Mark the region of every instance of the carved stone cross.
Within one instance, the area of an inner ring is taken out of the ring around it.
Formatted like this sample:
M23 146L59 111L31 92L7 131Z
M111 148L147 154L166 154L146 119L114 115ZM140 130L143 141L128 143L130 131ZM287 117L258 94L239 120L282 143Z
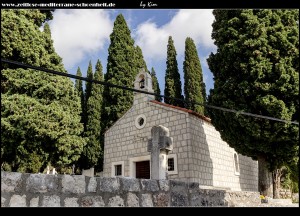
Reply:
M172 150L173 148L173 141L171 137L169 137L169 129L163 126L159 125L160 126L156 126L152 127L151 132L151 137L153 137L148 140L148 149L147 147L148 152L151 152L151 178L154 179L166 179L167 177L167 158L168 152Z

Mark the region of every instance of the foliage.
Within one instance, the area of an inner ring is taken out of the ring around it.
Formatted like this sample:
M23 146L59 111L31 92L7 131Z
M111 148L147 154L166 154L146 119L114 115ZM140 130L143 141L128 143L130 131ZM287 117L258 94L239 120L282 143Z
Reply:
M283 188L289 189L294 193L299 193L299 158L297 157L289 164L287 164L283 167L285 171L283 177L284 177L284 181L282 183Z
M68 78L49 74L35 70L18 68L4 63L1 72L1 163L9 164L12 171L27 172L35 172L42 171L49 162L56 166L63 167L68 165L77 160L82 151L85 142L80 136L83 129L82 124L80 124L80 99L74 89L72 81ZM61 59L55 52L49 26L45 24L44 32L39 30L41 24L47 19L45 14L37 10L1 10L1 57L21 62L32 65L55 70L65 72Z
M156 78L156 73L153 67L151 69L151 73L150 73L152 80L152 84L154 92L155 93L159 95L161 94L161 93L157 77ZM155 96L155 100L162 102L160 101L162 101L162 97L158 96Z
M87 124L85 134L86 139L87 137L87 144L84 148L81 160L81 167L85 169L87 168L94 167L98 162L98 161L103 154L101 147L100 141L101 123L101 114L102 100L103 86L99 84L92 83L91 88L91 93L89 98L87 102ZM103 77L102 66L99 59L96 64L95 72L94 76L94 80L103 81Z
M88 116L87 109L88 109L87 106L88 106L87 103L89 99L90 95L91 97L92 84L91 82L87 82L85 83L86 85L84 97L84 131L88 130L87 129ZM92 65L91 61L89 61L89 65L87 71L87 78L91 80L93 79L93 72Z
M133 84L135 77L138 72L136 58L132 57L136 55L136 49L134 46L134 41L130 35L130 31L124 18L122 14L118 14L114 23L113 31L110 36L111 41L108 52L107 72L104 77L105 82L128 87L133 88ZM133 100L133 92L117 88L105 86L104 88L103 97L102 124L102 130L104 131L107 129L116 121L131 107Z
M137 73L139 73L141 69L144 69L144 71L148 71L146 63L144 59L142 51L140 47L138 46L136 46L135 51L136 59L136 63Z
M203 81L203 77L202 70L201 66L196 47L193 40L191 40L193 39L188 37L185 42L185 59L183 64L184 78L184 87L185 99L192 103L186 104L186 108L190 109L200 114L204 115L204 106L197 105L194 103L200 104L204 104L206 97L205 84Z
M213 10L214 19L212 36L218 49L216 53L209 56L208 63L210 69L214 75L214 87L209 96L209 103L213 105L292 121L298 121L299 117L299 22L299 10L250 10ZM209 113L213 124L226 142L238 152L256 159L260 157L267 159L269 170L271 171L291 161L298 153L299 129L298 125L239 115L211 109Z
M75 82L75 88L77 92L79 97L80 97L81 109L82 109L81 116L81 123L84 123L85 104L84 106L85 103L83 87L82 80L78 79L76 79ZM82 74L79 66L77 70L76 76L82 77Z
M167 60L166 62L167 66L165 78L165 83L164 96L169 97L177 98L183 100L183 96L182 94L180 76L178 68L176 57L177 54L174 46L174 42L171 36L169 36L167 48ZM164 97L164 102L168 104L170 104L176 106L184 107L184 105L182 101L173 99L165 98Z

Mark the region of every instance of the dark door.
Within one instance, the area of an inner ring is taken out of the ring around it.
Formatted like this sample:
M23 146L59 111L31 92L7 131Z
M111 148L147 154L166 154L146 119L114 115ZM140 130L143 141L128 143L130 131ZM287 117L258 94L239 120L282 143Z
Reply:
M139 161L141 162L136 162L136 178L149 179L150 179L150 161Z

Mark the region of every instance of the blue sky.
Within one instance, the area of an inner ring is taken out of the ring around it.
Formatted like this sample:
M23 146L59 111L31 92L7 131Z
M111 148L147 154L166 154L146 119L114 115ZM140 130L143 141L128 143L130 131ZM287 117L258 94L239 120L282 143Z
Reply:
M207 94L210 88L213 88L213 76L208 67L206 60L208 56L211 52L216 52L216 47L211 39L212 23L214 19L211 9L194 9L186 10L182 9L178 10L152 9L126 9L118 10L110 9L106 10L98 9L56 9L53 15L54 19L49 22L56 51L63 59L65 67L69 73L75 74L79 65L83 75L86 76L87 69L90 59L94 70L97 59L100 59L103 66L103 73L106 73L107 58L110 41L109 36L112 32L113 24L117 15L122 13L131 31L131 35L135 41L135 45L139 45L142 49L145 61L149 70L153 67L156 71L162 95L165 87L164 79L166 69L167 47L168 36L172 36L177 53L177 61L182 83L184 83L183 77L184 46L186 37L191 37L194 41L196 45L202 68Z

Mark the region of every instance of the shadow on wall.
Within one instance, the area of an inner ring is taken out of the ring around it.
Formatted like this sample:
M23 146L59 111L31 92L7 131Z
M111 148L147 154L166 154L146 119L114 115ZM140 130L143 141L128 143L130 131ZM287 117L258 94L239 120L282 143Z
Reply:
M190 182L199 182L200 187L203 186L213 186L213 164L212 160L210 156L211 154L209 149L209 145L208 143L211 138L205 133L204 122L200 122L199 120L195 120L193 116L192 121L192 125L190 126L192 147L190 152L191 156L188 157L192 159L189 164L189 169L192 174Z
M190 182L188 185L190 193L190 206L228 206L228 203L225 197L227 191L223 190L209 190L210 187L212 189L214 180L213 177L213 171L214 167L212 158L211 157L212 153L209 146L209 143L213 142L214 137L209 134L210 127L205 127L206 123L195 118L191 117L190 129L191 141L191 149L189 157L189 170L191 171L192 175L188 182Z
M257 161L253 161L251 158L238 154L238 158L239 172L240 173L239 177L240 187L242 191L253 191L257 192L258 190L258 166Z

